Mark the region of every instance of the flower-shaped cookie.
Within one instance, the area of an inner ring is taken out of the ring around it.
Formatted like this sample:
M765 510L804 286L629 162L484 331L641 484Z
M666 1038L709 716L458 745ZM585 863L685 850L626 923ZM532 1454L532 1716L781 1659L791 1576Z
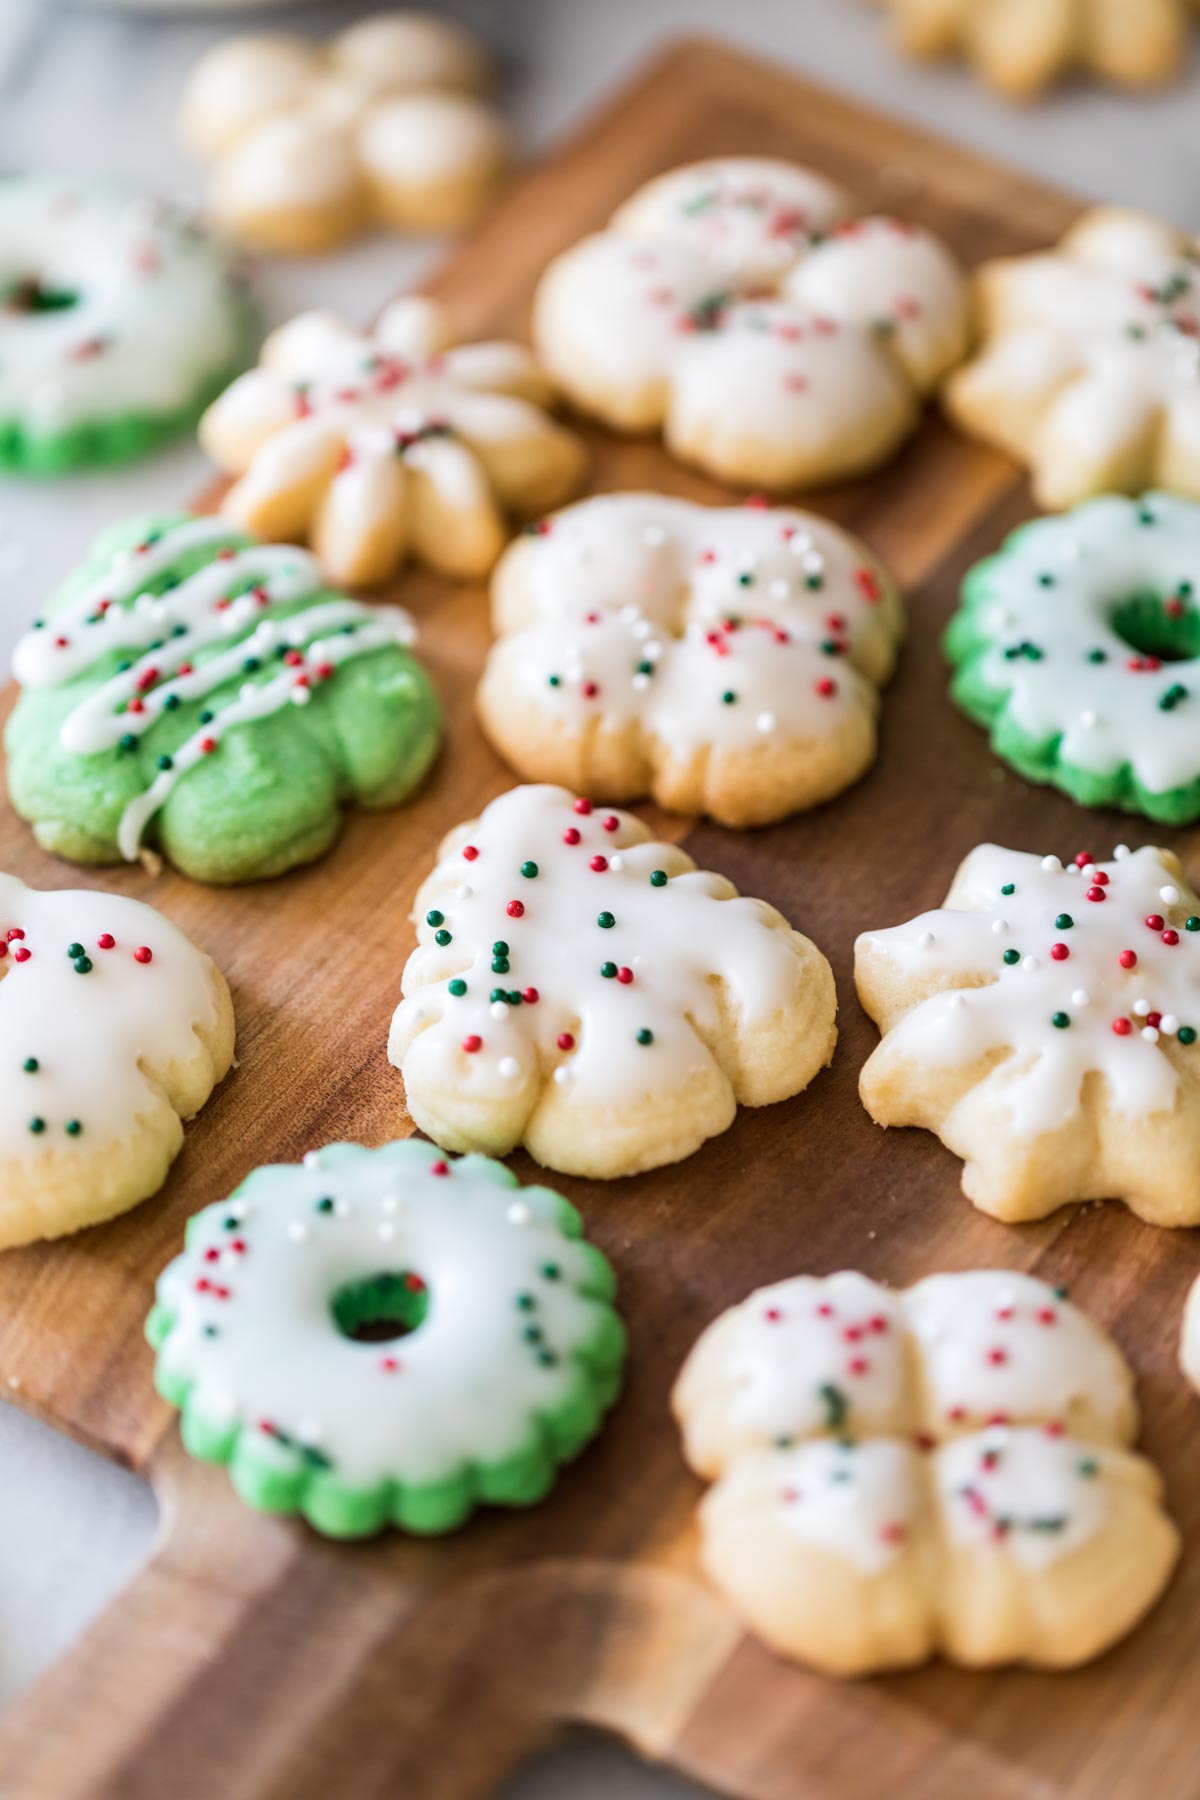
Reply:
M857 540L816 516L757 504L719 510L651 494L616 494L585 500L533 528L506 551L493 583L493 621L499 634L477 695L481 719L495 745L525 778L566 781L604 801L651 796L680 811L703 811L735 827L765 823L825 800L857 779L875 757L878 686L891 675L903 622L899 598L885 573Z
M897 1293L854 1272L791 1279L760 1290L719 1318L699 1339L677 1382L673 1400L691 1467L715 1484L700 1509L704 1563L737 1612L773 1649L845 1676L920 1663L937 1651L969 1667L1019 1661L1056 1669L1086 1662L1124 1635L1158 1597L1178 1556L1178 1534L1161 1507L1161 1484L1151 1464L1129 1452L1137 1425L1131 1374L1116 1346L1058 1290L1019 1272L937 1274Z
M990 84L1012 98L1031 98L1065 75L1079 69L1124 86L1141 87L1165 81L1177 70L1185 54L1190 0L1040 0L1032 6L1025 0L883 0L892 12L899 46L916 56L965 55Z
M737 1104L761 1105L798 1094L830 1059L835 1041L835 995L831 971L820 951L765 902L741 897L724 877L698 869L684 851L660 842L632 815L600 811L560 787L526 785L507 792L443 840L437 865L416 896L419 946L408 959L387 1052L404 1076L409 1114L444 1147L506 1153L521 1142L547 1167L605 1179L682 1159L732 1123Z
M221 971L176 926L146 904L100 891L38 891L0 872L0 1211L0 1248L58 1236L119 1214L156 1192L183 1143L182 1121L196 1115L231 1065L234 1043L233 1006Z
M632 431L662 430L672 451L724 480L779 489L831 481L866 472L890 457L917 426L923 399L967 350L967 286L949 251L929 234L897 218L858 218L856 201L822 177L790 163L745 157L688 165L651 181L623 206L607 229L578 243L550 264L536 296L533 334L546 369L575 403L617 428Z
M963 1190L980 1208L1011 1223L1043 1217L1065 1202L1118 1197L1149 1223L1182 1227L1200 1223L1200 906L1170 851L1117 847L1113 861L1097 865L1087 852L1068 863L988 845L975 849L959 868L944 907L895 928L865 933L856 943L856 981L861 1002L885 1035L861 1072L863 1104L880 1125L924 1125L965 1161Z
M1129 211L1101 207L1084 214L1054 250L986 264L977 277L985 341L980 354L952 377L945 392L948 410L957 423L1029 466L1036 499L1046 507L1061 508L1106 491L1137 493L1154 486L1200 496L1200 251L1195 240L1163 220Z
M550 391L528 349L507 341L454 344L446 313L431 300L411 296L386 307L372 333L359 333L331 313L302 314L266 339L259 366L236 380L205 414L200 429L202 445L224 473L238 478L224 500L224 513L260 535L311 541L331 577L355 585L383 582L410 556L449 574L474 577L489 570L509 533L508 515L533 516L568 499L583 479L582 442L547 416Z
M227 234L268 250L317 251L332 247L374 223L412 230L440 230L464 225L484 207L509 161L508 133L494 112L476 97L489 81L485 60L471 36L448 21L421 13L369 16L332 39L325 49L288 34L232 38L213 46L192 70L182 98L180 130L189 147L214 164L208 199L210 213Z

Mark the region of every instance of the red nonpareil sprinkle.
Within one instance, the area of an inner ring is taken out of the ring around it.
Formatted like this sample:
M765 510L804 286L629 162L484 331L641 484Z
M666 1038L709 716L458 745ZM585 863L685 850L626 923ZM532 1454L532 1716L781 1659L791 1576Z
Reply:
M143 945L136 948L134 952L134 960L140 964L146 965L151 963L153 958L153 951L147 946Z
M613 814L609 814L603 819L602 824L604 830L611 833L619 829L620 821L617 815Z
M1036 1315L1038 1322L1044 1326L1055 1326L1058 1319L1057 1311L1050 1307L1043 1307L1038 1310Z
M866 565L861 565L854 570L854 580L864 599L870 603L875 603L882 597L882 586L875 572Z
M569 846L576 846L581 840L581 835L578 829L574 827L567 827L563 833L563 842Z
M834 1316L835 1309L829 1302L822 1302L816 1308L817 1316L823 1318L829 1318Z
M573 802L573 808L576 813L580 815L589 815L593 809L592 802L586 798L580 797Z
M632 969L626 966L618 967L616 978L618 982L624 985L628 985L632 983L634 979L634 974Z
M1130 969L1136 966L1137 962L1137 957L1136 952L1131 949L1125 949L1119 953L1118 961L1123 968Z
M885 1543L897 1544L907 1540L907 1528L902 1522L892 1521L884 1524L880 1529L880 1537Z
M990 1364L998 1366L1008 1363L1008 1351L998 1346L990 1349L987 1353L987 1359Z
M698 560L701 564L710 565L717 561L717 552L709 547L700 552Z
M831 677L823 677L814 684L815 690L820 697L829 698L837 693L837 684Z
M139 699L132 699L127 703L126 711L131 714L138 715L143 715L146 710L144 702Z
M884 1315L880 1314L871 1317L868 1321L868 1330L877 1335L886 1334L890 1328L888 1319Z
M1098 903L1103 902L1106 898L1105 890L1102 886L1094 885L1087 889L1086 898L1091 902Z
M462 1050L470 1055L476 1053L482 1048L483 1042L482 1038L476 1034L471 1034L462 1040Z
M0 940L0 960L7 956L8 952L8 944L7 940Z
M931 1452L937 1445L937 1439L934 1434L927 1432L918 1432L913 1439L917 1448L924 1452Z
M1112 1029L1115 1034L1119 1036L1125 1036L1130 1035L1132 1028L1132 1024L1128 1017L1123 1016L1113 1020L1112 1025Z
M26 934L23 928L17 927L8 928L6 935L7 941L24 940Z
M1073 860L1076 867L1081 869L1085 867L1091 866L1094 860L1090 852L1082 851L1075 855Z
M400 1368L400 1362L395 1356L387 1355L380 1359L380 1368L383 1372L390 1373L398 1372Z
M524 904L519 900L515 899L508 902L506 906L506 912L509 917L516 919L523 917L525 910Z
M450 1167L448 1163L443 1160L439 1160L430 1165L430 1173L436 1177L445 1177L449 1175L450 1171Z
M1070 954L1069 948L1065 943L1057 942L1051 946L1050 954L1052 958L1057 961L1067 960Z
M966 1416L966 1408L960 1405L957 1405L947 1410L947 1419L953 1423L961 1422Z
M1092 877L1093 881L1100 886L1107 886L1109 883L1109 877L1107 873L1100 869L1096 869Z
M1162 1018L1161 1012L1155 1011L1151 1011L1146 1016L1146 1025L1152 1028L1157 1029L1161 1026Z
M995 1316L998 1320L1006 1322L1013 1318L1015 1309L1011 1304L998 1306L995 1311Z
M201 740L199 748L203 754L208 755L212 754L218 749L218 740L209 735Z
M786 391L797 393L807 392L809 384L806 376L798 372L791 372L784 376L784 386Z
M538 988L530 986L522 990L522 998L525 1004L530 1005L534 1005L538 1003L540 997Z
M420 1294L425 1292L427 1285L424 1279L418 1274L414 1272L407 1272L404 1277L404 1286L410 1293Z
M830 613L825 618L824 623L827 630L836 635L843 633L847 628L847 621L844 615L837 613Z
M581 688L581 692L585 698L595 698L599 692L598 684L595 681L589 680L582 683Z
M564 1052L568 1052L574 1048L575 1044L575 1039L572 1034L565 1032L560 1034L557 1039L557 1047Z
M226 546L217 553L216 560L221 561L229 561L234 559L238 553L235 548Z
M860 1377L869 1372L870 1364L868 1358L858 1356L850 1359L847 1365L848 1372L851 1376Z
M748 495L744 504L747 509L754 510L768 510L770 503L769 499L760 493Z
M843 1340L850 1342L856 1342L860 1340L863 1335L863 1328L855 1323L844 1327L842 1332Z
M218 1261L220 1256L220 1250L214 1246L209 1246L204 1252L204 1260L208 1263L214 1263Z
M229 1249L233 1252L239 1255L244 1255L247 1251L247 1245L244 1239L240 1238L235 1238L229 1241Z
M136 682L136 687L143 692L152 687L159 677L159 670L154 666L141 672L138 676Z
M595 854L589 860L589 868L594 872L605 872L609 866L607 858L600 854Z
M1157 932L1161 932L1164 926L1164 921L1163 916L1153 913L1145 918L1145 925L1151 930Z
M32 952L27 948L21 945L13 953L15 961L20 964L27 962L31 958Z
M1168 946L1173 946L1178 944L1179 940L1179 935L1177 931L1173 929L1167 929L1162 932L1161 937L1161 941Z
M294 667L301 665L304 659L302 653L298 650L293 648L286 651L283 658L284 663L289 666Z
M335 667L332 663L326 661L321 663L316 666L315 673L318 678L322 680L328 680L332 678L336 672Z
M185 662L179 665L176 671L176 677L183 677L191 675L194 671L193 663Z
M110 950L115 947L116 940L112 934L106 932L99 935L97 942L98 948L102 950Z
M764 1317L767 1322L773 1323L777 1323L781 1321L783 1317L782 1311L777 1307L768 1307L764 1313Z
M65 636L59 635L54 640L54 644L57 649L65 649L69 644L69 639Z
M464 859L471 862L477 859L479 852L476 846L469 844L463 847L462 855Z
M1046 1436L1053 1438L1058 1438L1064 1435L1064 1426L1062 1422L1056 1419L1045 1422L1044 1430Z

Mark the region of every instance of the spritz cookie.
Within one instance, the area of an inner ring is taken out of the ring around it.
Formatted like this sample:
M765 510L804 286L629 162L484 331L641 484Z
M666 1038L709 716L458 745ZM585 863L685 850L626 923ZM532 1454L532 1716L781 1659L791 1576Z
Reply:
M1138 88L1164 82L1179 70L1187 48L1189 0L1043 0L1031 7L1026 0L883 0L891 12L899 45L910 54L923 57L961 53L989 84L1013 99L1029 99L1072 72L1086 72L1123 86Z
M763 901L745 898L722 876L699 869L681 849L656 841L634 816L599 809L557 786L522 786L504 794L442 841L437 865L417 894L418 947L408 959L387 1052L404 1076L409 1114L445 1148L505 1154L521 1143L548 1168L602 1179L681 1160L732 1123L738 1104L759 1106L798 1094L831 1059L836 1034L834 978L822 953Z
M1156 486L1200 497L1200 273L1196 240L1165 221L1137 212L1102 207L1085 213L1054 250L987 263L977 275L977 288L984 338L980 354L950 378L945 395L954 422L1028 465L1036 499L1046 508L1063 508L1111 490L1134 494Z
M506 550L492 582L492 621L498 634L478 692L479 718L498 751L526 778L562 781L605 801L652 797L667 808L708 814L733 827L766 823L826 800L858 779L875 758L880 685L890 677L904 623L899 596L885 571L855 538L814 515L757 504L719 510L647 493L589 498L539 523Z
M337 839L343 805L396 806L414 791L432 763L440 740L440 708L429 677L408 648L416 633L407 612L349 600L325 588L313 557L291 546L255 544L224 520L172 515L124 524L108 532L15 648L13 667L22 692L5 730L10 800L46 850L81 863L132 861L153 847L195 879L228 884L274 875L319 856Z
M1031 780L1050 782L1086 806L1123 807L1175 826L1200 816L1200 604L1200 503L1163 494L1149 494L1136 500L1113 496L1086 502L1064 517L1038 520L1015 531L997 553L971 569L945 642L955 671L951 692L965 711L989 729L996 752Z
M143 454L163 438L191 426L208 400L244 366L254 317L240 274L229 257L180 212L163 203L82 179L0 173L0 469L49 474Z
M565 1199L545 1187L522 1188L503 1165L477 1156L449 1163L431 1145L413 1140L371 1150L340 1143L307 1155L302 1164L259 1168L227 1199L189 1220L185 1249L161 1275L146 1334L157 1351L156 1385L181 1412L184 1446L202 1460L226 1464L241 1499L263 1511L300 1514L317 1530L333 1537L362 1537L391 1525L419 1533L443 1533L461 1525L478 1503L525 1507L545 1498L560 1464L576 1456L596 1433L619 1388L626 1336L612 1303L616 1283L605 1257L583 1239L581 1217Z
M1135 1626L1161 1593L1177 1559L1180 1536L1162 1508L1161 1482L1152 1464L1128 1450L1138 1430L1131 1372L1114 1343L1058 1290L1023 1273L990 1270L932 1276L894 1292L855 1272L780 1281L724 1313L700 1338L677 1381L673 1399L689 1464L714 1486L700 1506L702 1552L707 1571L751 1630L775 1650L840 1676L913 1666L938 1653L973 1668L1018 1661L1044 1668L1071 1668L1100 1654Z
M428 299L410 296L386 307L372 333L360 333L330 313L302 314L266 339L259 366L242 376L209 408L200 425L201 442L219 468L236 479L223 504L225 514L258 535L310 541L331 578L359 586L385 582L410 556L447 574L473 578L490 570L513 523L559 505L579 489L586 465L582 442L549 417L550 389L528 349L506 340L457 344L444 309Z
M924 399L968 348L968 297L964 278L948 250L926 231L895 218L859 218L854 198L808 169L771 159L740 158L691 164L654 179L626 202L606 229L581 241L551 263L539 286L534 309L534 339L548 373L576 405L622 431L663 431L668 447L682 459L729 483L781 489L829 482L865 473L889 459L917 427Z
M268 251L325 251L377 222L406 230L444 230L467 224L488 202L512 155L508 134L497 114L478 97L489 81L487 63L476 41L458 25L424 13L392 13L364 18L321 48L301 38L282 34L230 38L214 46L198 61L185 86L180 115L180 132L189 147L213 164L208 207L223 231Z
M5 1072L0 1088L0 1248L65 1234L124 1212L158 1191L183 1143L183 1122L198 1113L233 1062L234 1022L229 990L218 968L176 927L151 907L127 898L96 891L41 891L27 887L13 875L0 874L0 1052Z
M1188 1226L1200 1223L1200 903L1170 850L1117 848L1112 861L1098 864L1085 852L1068 864L987 844L970 853L956 875L944 906L892 929L867 932L857 939L855 973L860 1001L884 1034L859 1079L863 1104L880 1125L923 1125L964 1160L963 1191L983 1210L1010 1223L1039 1219L1066 1202L1117 1197L1153 1225Z

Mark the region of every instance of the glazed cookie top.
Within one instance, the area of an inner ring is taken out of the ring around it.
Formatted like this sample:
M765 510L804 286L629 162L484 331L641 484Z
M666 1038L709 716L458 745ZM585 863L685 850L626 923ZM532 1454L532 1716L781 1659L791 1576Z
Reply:
M1200 503L1166 494L1151 494L1135 500L1112 495L1085 503L1064 517L1038 520L1013 532L999 553L976 566L966 580L962 609L947 634L948 652L961 671L955 684L970 695L981 689L991 719L1040 743L1054 739L1059 761L1107 777L1129 769L1138 788L1157 796L1200 780L1200 748L1195 719L1200 692Z
M211 961L175 926L149 906L121 896L91 891L41 891L28 888L14 876L0 873L0 1049L6 1074L0 1086L0 1160L60 1159L68 1146L94 1153L125 1138L136 1121L161 1105L167 1071L191 1063L198 1053L198 1032L217 1037L223 984Z
M245 332L247 303L233 264L184 214L164 204L73 179L8 174L0 177L0 423L15 423L44 439L81 424L123 416L158 417L187 407L237 364Z
M478 1156L447 1163L428 1143L412 1140L371 1151L340 1143L307 1155L302 1164L257 1169L228 1200L209 1207L189 1221L185 1251L161 1275L151 1333L168 1386L186 1389L185 1409L210 1427L239 1426L297 1450L311 1466L352 1487L376 1483L431 1484L524 1451L534 1422L555 1412L584 1383L602 1385L620 1363L623 1335L610 1303L616 1285L604 1257L582 1239L579 1215L561 1196L543 1187L522 1187L503 1165ZM397 1324L391 1342L355 1337L359 1324L384 1318Z
M418 892L418 945L404 969L403 1000L394 1017L389 1054L396 1063L416 1035L443 1081L483 1103L504 1103L528 1093L530 1106L547 1076L569 1089L573 1100L597 1108L618 1107L651 1091L683 1086L731 1027L752 1031L798 1000L809 973L796 951L797 934L764 902L740 896L724 877L697 869L684 851L656 841L636 817L574 798L563 788L530 784L502 794L476 821L449 834L437 866Z
M762 505L715 509L655 494L598 495L543 521L506 551L493 584L493 619L502 640L494 655L529 698L578 731L600 716L608 727L642 720L677 754L684 756L701 744L727 746L778 738L817 737L836 727L847 707L874 706L873 684L889 676L902 623L898 597L884 570L855 539L815 515Z
M969 1066L1000 1052L1001 1072L992 1071L1015 1134L1029 1137L1054 1130L1078 1112L1085 1078L1093 1074L1103 1077L1109 1104L1121 1115L1140 1117L1173 1109L1180 1084L1180 1058L1194 1056L1200 1020L1200 901L1185 883L1176 856L1162 849L1117 847L1112 861L1099 864L1082 852L1071 863L986 845L971 852L957 874L946 905L895 928L863 934L857 946L885 959L912 1002L887 1032L896 1052L930 1068Z

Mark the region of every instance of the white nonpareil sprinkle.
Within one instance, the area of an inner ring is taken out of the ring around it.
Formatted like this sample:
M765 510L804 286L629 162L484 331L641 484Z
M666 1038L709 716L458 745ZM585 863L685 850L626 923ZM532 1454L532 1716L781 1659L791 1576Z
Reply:
M519 1073L519 1064L513 1056L504 1056L498 1064L498 1074L505 1079L514 1079Z

